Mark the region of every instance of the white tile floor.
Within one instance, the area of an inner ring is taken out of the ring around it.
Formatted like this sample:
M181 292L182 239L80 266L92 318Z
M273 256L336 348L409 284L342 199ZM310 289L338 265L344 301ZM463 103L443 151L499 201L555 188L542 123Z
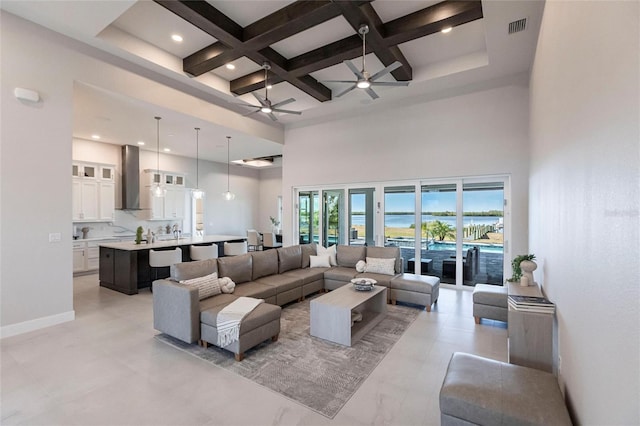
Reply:
M505 361L507 354L507 324L485 320L477 326L472 317L471 292L441 288L439 301L430 314L423 310L416 320L342 410L331 420L252 382L209 364L155 340L152 324L151 294L147 291L133 296L127 296L98 286L97 274L74 278L74 299L76 321L1 340L1 424L6 425L94 425L263 425L300 424L367 425L371 424L406 425L439 425L438 394L450 356L455 351L463 351Z

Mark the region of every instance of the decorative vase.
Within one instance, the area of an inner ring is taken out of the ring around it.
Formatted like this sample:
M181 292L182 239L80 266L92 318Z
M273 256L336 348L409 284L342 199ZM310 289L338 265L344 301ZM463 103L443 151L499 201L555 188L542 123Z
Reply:
M529 260L525 260L520 263L520 268L522 271L521 281L520 282L521 286L526 286L535 284L533 276L533 271L537 270L537 264L533 261Z

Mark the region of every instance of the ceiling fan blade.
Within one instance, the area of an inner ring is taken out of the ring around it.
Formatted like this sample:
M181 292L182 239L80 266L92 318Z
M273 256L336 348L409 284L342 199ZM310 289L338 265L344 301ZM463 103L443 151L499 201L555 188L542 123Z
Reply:
M259 108L260 107L255 107L259 109L257 109L253 111L243 114L241 115L244 117L254 114L260 111Z
M371 82L371 85L380 86L408 86L410 82L406 81L400 81L398 82Z
M346 60L342 62L347 65L352 72L360 79L364 79L364 75L362 73L351 61L347 60Z
M357 81L349 80L323 80L318 82L323 83L349 83L353 84L357 83Z
M276 116L272 113L268 113L268 115L273 121L277 121L277 120Z
M396 61L395 62L378 72L372 76L371 75L370 81L374 81L379 78L393 71L401 66L402 66L402 62Z
M365 89L365 90L369 95L374 100L380 97L370 88Z
M353 90L357 87L356 84L353 84L352 86L341 92L336 95L336 97L340 97L349 92Z
M244 102L229 102L232 104L243 106L256 108L260 108L260 106L251 104Z
M258 102L263 106L267 106L266 101L260 97L257 93L253 92L250 93L258 100Z
M273 111L276 112L282 113L291 114L301 115L302 113L301 111L297 111L287 110L276 108L272 108Z
M272 108L276 108L280 106L283 106L292 102L295 102L295 100L294 98L290 98L272 105Z

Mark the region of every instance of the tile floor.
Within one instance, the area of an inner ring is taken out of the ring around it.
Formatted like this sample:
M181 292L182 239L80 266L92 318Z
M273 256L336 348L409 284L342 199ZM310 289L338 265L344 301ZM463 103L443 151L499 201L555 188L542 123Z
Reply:
M127 296L98 286L97 274L74 278L74 299L76 321L1 340L1 366L0 423L8 425L270 425L300 424L305 425L439 425L438 394L450 356L455 351L463 351L505 361L507 356L507 335L506 324L489 320L476 325L472 316L471 292L441 288L439 301L430 314L423 310L416 320L341 411L331 420L252 382L156 341L152 321L151 294L147 291L134 296Z

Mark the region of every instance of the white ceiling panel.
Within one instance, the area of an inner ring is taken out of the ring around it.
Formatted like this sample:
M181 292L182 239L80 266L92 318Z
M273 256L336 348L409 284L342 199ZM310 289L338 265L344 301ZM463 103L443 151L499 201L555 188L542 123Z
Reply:
M284 0L205 0L217 9L242 27L245 27L262 18L271 14L293 2Z
M226 68L226 65L217 68L211 71L214 74L228 81L230 81L254 72L262 69L261 64L257 64L250 59L246 57L242 57L231 62L236 68L232 70Z
M381 19L385 23L417 11L434 5L440 2L440 0L429 0L425 1L413 0L378 0L371 3L374 9Z
M315 49L337 41L357 33L342 16L335 18L272 45L270 46L283 56L288 59L292 58Z

